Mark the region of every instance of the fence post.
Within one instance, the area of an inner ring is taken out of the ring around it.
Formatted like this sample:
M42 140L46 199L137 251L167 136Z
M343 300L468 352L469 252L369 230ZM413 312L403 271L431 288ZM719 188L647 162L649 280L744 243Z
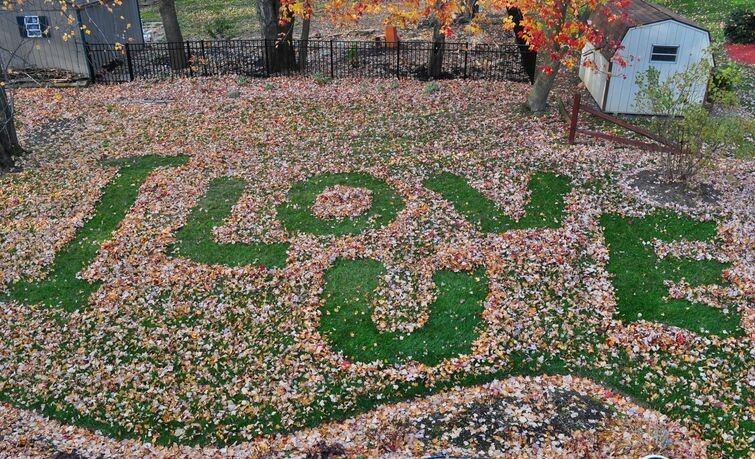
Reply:
M193 77L193 68L190 41L185 41L186 47L186 52L188 68L190 77Z
M396 44L397 55L396 62L396 78L400 80L400 40L397 39Z
M581 102L581 94L578 92L574 94L573 103L569 132L568 142L571 146L575 143L575 139L577 130L578 119Z
M203 38L200 43L201 54L202 64L202 76L206 76L207 75L206 62L207 64L205 49L205 42Z
M333 39L331 39L330 42L330 74L331 78L335 78L334 71L334 52Z
M268 39L266 38L264 39L263 60L264 60L266 76L270 77L270 69L269 60Z
M127 42L125 45L125 51L126 55L128 72L129 76L129 81L133 81L134 80L134 76L133 65L130 47L130 43Z
M93 65L93 60L94 60L92 51L90 45L84 42L84 51L86 56L87 66L89 78L90 83L95 83L96 78Z
M468 50L465 49L464 54L464 60L463 73L463 77L465 80L468 76Z

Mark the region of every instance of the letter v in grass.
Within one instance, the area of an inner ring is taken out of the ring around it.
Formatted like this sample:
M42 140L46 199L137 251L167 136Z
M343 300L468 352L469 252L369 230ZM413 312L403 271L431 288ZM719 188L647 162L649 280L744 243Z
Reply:
M220 244L214 241L213 228L220 226L230 214L234 205L241 197L245 189L245 180L233 177L220 177L211 182L205 195L193 209L186 224L176 234L177 242L168 250L171 255L188 258L199 263L218 264L229 266L260 265L279 267L285 265L288 244Z
M73 240L69 243L56 255L47 277L38 281L22 281L10 286L8 297L27 304L41 303L51 307L59 307L71 312L87 305L89 296L99 287L98 283L90 283L77 277L78 273L88 265L96 255L102 243L108 240L137 198L139 189L155 168L181 165L187 161L187 157L166 157L145 156L109 162L109 164L120 167L119 174L106 186L96 207L94 216L77 231Z
M398 332L380 332L372 320L371 297L385 271L381 263L373 260L338 260L326 273L325 302L322 308L319 329L326 336L334 350L342 352L347 358L362 362L370 362L380 360L392 363L411 360L434 366L446 359L470 353L473 341L479 336L485 299L488 291L488 282L483 269L470 273L443 270L435 273L434 280L438 292L436 300L430 305L429 318L422 327L409 334Z
M529 181L530 201L525 209L526 213L524 217L517 221L502 213L495 203L467 183L466 179L450 173L441 173L430 178L423 183L425 187L442 195L444 199L448 200L461 215L476 226L481 231L487 233L501 233L509 230L541 228L541 227L554 228L560 227L564 209L564 195L570 191L570 181L565 177L550 173L534 173Z

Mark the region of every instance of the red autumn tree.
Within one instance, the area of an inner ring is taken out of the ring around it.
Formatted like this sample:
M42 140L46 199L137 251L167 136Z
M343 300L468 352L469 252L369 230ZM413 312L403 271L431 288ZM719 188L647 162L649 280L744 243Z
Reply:
M588 41L599 47L606 44L606 38L592 23L588 18L594 13L605 15L609 22L627 20L621 12L630 0L490 0L495 6L507 8L516 7L521 11L523 18L520 23L520 35L531 48L538 53L538 72L527 100L530 110L537 112L545 110L547 101L557 74L562 65L571 68L578 64L580 53ZM510 18L504 22L504 27L512 29L516 26Z
M531 110L537 112L545 110L547 101L559 69L563 66L571 68L578 63L580 54L588 40L597 47L606 44L605 38L589 19L592 13L605 14L608 21L625 20L621 11L631 0L479 0L478 4L486 11L510 11L515 7L524 17L517 25L511 15L503 23L503 27L515 31L533 51L538 52L538 71L527 101ZM463 1L449 0L329 0L326 9L337 21L357 21L364 15L387 12L387 22L403 26L416 24L425 19L431 19L436 28L435 41L438 33L447 36L452 35L454 19L465 13ZM478 24L474 23L468 28L476 29Z

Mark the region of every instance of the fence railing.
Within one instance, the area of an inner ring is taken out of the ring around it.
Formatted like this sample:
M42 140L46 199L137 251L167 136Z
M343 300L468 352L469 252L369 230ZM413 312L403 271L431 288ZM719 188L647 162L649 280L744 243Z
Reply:
M442 45L442 63L432 76L429 71L429 60L434 44L430 42L345 41L337 40L295 40L286 48L275 42L259 40L244 40L187 41L182 43L106 44L86 44L86 52L92 80L97 83L120 83L134 80L235 74L252 77L262 77L284 75L319 75L332 78L351 77L388 77L429 79L458 78L533 81L535 72L535 54L525 46L514 44L489 45L461 43L446 43Z

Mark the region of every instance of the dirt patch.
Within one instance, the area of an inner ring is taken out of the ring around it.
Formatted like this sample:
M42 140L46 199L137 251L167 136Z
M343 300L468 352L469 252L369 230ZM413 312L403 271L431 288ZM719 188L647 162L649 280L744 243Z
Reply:
M676 205L693 209L703 206L717 206L721 198L720 194L711 184L694 182L682 183L677 182L669 183L664 179L661 171L650 169L644 169L627 178L627 184L638 191L645 197L663 206Z
M485 451L500 446L506 441L524 434L528 443L537 443L549 438L567 437L579 430L590 430L610 414L609 409L594 399L576 392L567 390L558 390L545 394L541 402L549 414L542 418L533 412L530 407L513 397L499 397L494 399L474 402L460 412L452 413L434 413L419 421L415 427L431 438L448 437L452 445L462 448L475 448L479 451Z

